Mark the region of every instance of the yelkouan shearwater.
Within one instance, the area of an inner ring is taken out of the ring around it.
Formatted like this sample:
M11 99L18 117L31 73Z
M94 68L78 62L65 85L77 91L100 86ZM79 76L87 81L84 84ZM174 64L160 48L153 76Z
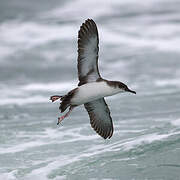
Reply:
M65 95L61 96L55 95L50 97L50 100L54 101L60 99L61 103L59 108L62 114L69 106L69 111L64 115L58 118L58 124L66 117L70 114L73 108L83 104L89 115L92 128L101 136L105 139L110 138L113 134L113 124L112 119L110 115L110 111L105 101L104 97L111 96L118 93L126 92L130 92L136 94L136 92L129 89L124 83L117 81L109 81L102 78L99 72L98 65L99 40L97 27L95 23L92 19L87 19L82 25L78 33L78 74L79 82L78 87L72 90Z

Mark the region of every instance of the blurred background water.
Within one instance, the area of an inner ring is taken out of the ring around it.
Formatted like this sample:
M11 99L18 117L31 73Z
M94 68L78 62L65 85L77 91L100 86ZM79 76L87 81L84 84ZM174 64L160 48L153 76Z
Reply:
M55 0L50 1L46 0L31 1L25 0L14 0L4 1L0 0L0 7L0 179L7 180L42 180L51 179L56 180L65 179L80 180L89 179L94 180L98 179L147 180L180 180L180 170L180 0L148 0L144 1L132 0L121 1L87 0L69 0L65 1ZM137 95L126 94L114 96L106 99L110 109L114 124L114 136L109 140L104 140L93 131L89 123L89 118L83 106L76 108L69 118L65 119L62 126L57 126L59 102L52 104L49 100L50 95L63 94L75 87L78 83L77 74L77 34L79 27L88 17L94 19L98 26L100 39L100 47L99 68L103 77L110 80L120 80L136 91Z

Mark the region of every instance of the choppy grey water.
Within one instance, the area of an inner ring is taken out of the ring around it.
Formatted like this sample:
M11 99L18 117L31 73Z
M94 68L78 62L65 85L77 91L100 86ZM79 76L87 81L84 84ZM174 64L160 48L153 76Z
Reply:
M139 180L143 179L180 180L180 41L180 0L155 0L140 1L136 0L118 1L89 0L63 1L43 1L14 0L14 1L0 1L0 179L9 180L83 179L106 179ZM137 96L129 94L117 95L106 99L110 109L114 124L114 136L109 140L104 140L93 131L89 123L89 118L83 106L76 108L69 118L65 119L62 126L56 125L59 114L58 103L51 104L48 97L54 94L63 94L75 87L78 82L76 65L77 53L77 32L82 22L88 18L93 18L98 25L100 38L100 55L99 66L102 76L107 79L120 80L137 92Z

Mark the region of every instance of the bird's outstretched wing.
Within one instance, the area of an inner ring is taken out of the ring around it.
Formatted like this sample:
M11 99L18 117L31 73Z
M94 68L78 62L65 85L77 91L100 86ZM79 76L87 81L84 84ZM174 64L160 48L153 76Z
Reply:
M98 32L97 27L95 23L92 19L87 19L82 25L78 33L78 73L79 81L80 81L78 85L79 86L89 82L93 82L100 78L100 74L98 68L98 54L99 48L98 44L99 44Z
M111 138L111 137L113 134L113 126L112 119L110 115L110 111L104 99L105 98L102 98L97 100L84 104L84 105L88 113L90 118L90 122L93 129L101 136L105 139L107 138Z

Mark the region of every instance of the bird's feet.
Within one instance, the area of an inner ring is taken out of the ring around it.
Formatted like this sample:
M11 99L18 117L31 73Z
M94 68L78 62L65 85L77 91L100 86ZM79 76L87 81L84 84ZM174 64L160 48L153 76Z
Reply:
M58 126L61 122L66 116L64 115L65 116L58 117L58 121L57 124Z
M53 95L55 96L52 96L51 95L50 100L53 102L61 98L63 96Z
M69 117L69 115L72 111L75 106L70 106L69 111L64 115L58 118L57 126L58 125L59 125L63 119L67 117L68 115Z

